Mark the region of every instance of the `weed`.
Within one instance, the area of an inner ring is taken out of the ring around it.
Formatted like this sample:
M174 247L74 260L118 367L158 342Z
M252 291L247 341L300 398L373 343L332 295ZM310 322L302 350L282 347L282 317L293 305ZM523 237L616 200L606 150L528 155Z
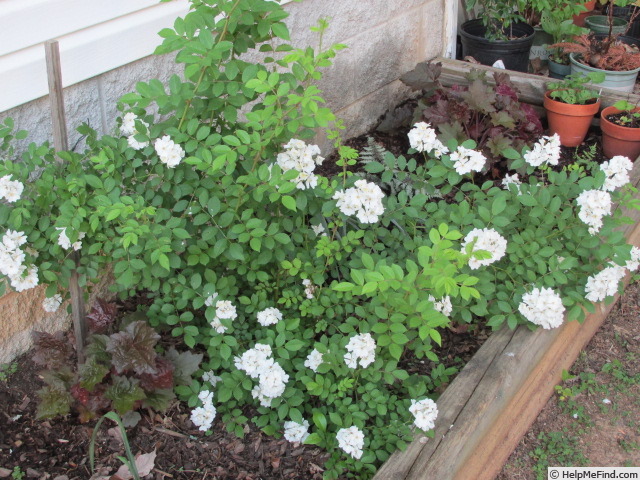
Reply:
M635 450L640 450L640 443L639 443L635 441L629 441L623 438L618 440L618 443L623 450L628 453L629 453Z
M15 362L11 362L13 363L1 364L0 365L0 382L6 382L10 376L16 372L19 365Z
M610 375L616 379L616 382L612 382L615 389L621 392L627 392L630 387L640 384L640 374L633 375L629 375L621 361L616 358L602 367L602 372Z
M11 475L12 479L17 480L22 480L25 478L25 474L22 470L20 466L15 466Z
M565 428L562 432L541 432L538 437L540 444L529 455L537 462L534 466L534 472L537 480L543 480L547 479L547 468L550 466L584 466L588 464L587 459L580 450L577 437L569 435Z

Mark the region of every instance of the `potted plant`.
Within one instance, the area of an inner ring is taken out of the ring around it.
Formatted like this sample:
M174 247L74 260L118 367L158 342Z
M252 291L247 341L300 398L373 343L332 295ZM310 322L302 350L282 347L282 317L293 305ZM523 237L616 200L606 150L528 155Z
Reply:
M584 9L584 10L579 13L574 15L572 19L574 24L579 27L585 27L585 20L587 16L589 16L594 9L596 4L596 0L589 0L589 1L578 5Z
M587 33L587 29L579 27L573 23L572 17L583 9L585 6L564 2L556 8L546 10L542 13L541 20L541 26L552 38L551 44L557 44L563 42L569 42L573 37ZM569 56L562 48L554 48L548 47L549 51L549 73L552 78L561 79L570 73L571 67Z
M586 32L586 30L575 26L572 21L573 16L585 10L584 5L578 5L568 0L532 0L524 15L525 22L534 27L535 35L530 56L533 66L541 66L549 61L551 52L548 47L551 44L569 40L574 36ZM567 55L566 63L568 66L569 62Z
M603 80L604 73L591 73L587 76L576 74L567 76L564 81L548 83L549 90L545 93L543 104L546 110L550 133L559 135L561 145L568 147L574 147L580 145L585 138L593 117L599 111L600 105L599 92L584 87L587 82L598 82Z
M591 72L605 72L605 79L597 85L615 90L626 92L632 92L640 67L640 51L637 47L623 43L617 36L612 34L599 37L591 32L589 35L581 35L575 38L575 43L563 42L552 45L551 48L561 48L570 55L571 67L571 72L587 74Z
M640 154L640 107L627 101L620 101L609 107L603 109L601 116L602 142L603 151L606 157L610 158L618 155L622 155L627 157L634 161Z
M524 12L527 6L527 0L470 0L467 4L467 9L472 10L477 6L481 9L480 17L461 24L460 31L463 53L464 57L470 56L482 64L487 65L493 65L496 61L501 60L506 68L514 70L526 72L528 68L529 54L534 37L534 28L524 22L524 16L519 12Z

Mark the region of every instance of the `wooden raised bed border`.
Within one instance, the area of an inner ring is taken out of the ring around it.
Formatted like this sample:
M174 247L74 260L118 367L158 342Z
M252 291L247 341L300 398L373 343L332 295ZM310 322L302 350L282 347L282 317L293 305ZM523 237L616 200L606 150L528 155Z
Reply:
M552 330L537 329L533 332L523 325L512 331L505 327L491 336L458 375L438 400L439 415L435 427L435 439L427 439L419 433L405 451L393 454L375 475L374 480L491 480L499 473L508 458L553 393L555 387L561 380L562 370L568 370L603 322L619 297L618 294L610 305L599 304L594 314L588 314L583 324L573 321ZM546 78L509 71L512 80L523 93L522 98L529 103L540 104ZM463 83L462 75L470 68L468 63L447 59L436 59L444 64L441 79L444 84ZM625 212L635 223L621 227L629 244L640 246L640 210ZM633 102L640 100L638 95L623 95L603 88L603 106L625 98ZM636 160L631 176L633 186L640 185L640 160ZM484 70L499 71L490 67L472 65ZM627 285L630 277L623 282Z
M442 63L442 71L440 77L440 81L447 86L467 83L463 76L471 69L475 69L488 72L487 78L490 83L493 83L493 73L508 73L512 82L517 86L520 91L520 100L533 105L542 105L547 83L554 80L548 77L506 70L499 69L478 64L471 64L467 62L439 57L432 60L432 62L438 62ZM640 102L640 95L626 93L622 93L606 88L601 88L601 95L602 108L612 105L618 101L623 100L627 100L634 104Z

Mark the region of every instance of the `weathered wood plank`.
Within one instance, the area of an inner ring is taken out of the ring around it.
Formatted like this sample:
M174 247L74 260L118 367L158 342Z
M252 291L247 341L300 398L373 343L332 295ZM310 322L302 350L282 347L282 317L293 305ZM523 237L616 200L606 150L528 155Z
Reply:
M61 66L58 41L50 40L45 43L45 51L51 111L53 128L54 147L56 151L68 150L68 139L65 113ZM79 286L79 276L76 268L71 273L69 281L69 289L71 298L72 314L76 344L78 364L85 363L84 347L87 336L87 328L85 320L86 309L82 290ZM79 261L79 252L73 252L71 257L77 267ZM57 161L61 162L61 158L57 157Z
M588 316L584 323L570 322L555 330L538 329L534 332L523 326L511 332L507 329L497 332L486 342L439 399L440 414L435 426L436 438L423 443L419 442L423 435L418 435L406 451L393 454L379 471L374 480L403 480L434 479L445 480L492 479L501 469L503 464L543 407L561 378L562 370L568 369L605 319L615 302L607 306L599 305L595 313ZM624 211L634 222L619 229L624 232L628 242L640 246L640 210ZM640 160L635 162L630 182L638 187L640 183Z
M517 86L520 91L520 99L525 102L535 105L542 105L544 94L547 89L545 85L551 80L547 77L508 70L508 73L512 82ZM442 63L442 70L440 80L443 84L449 86L455 84L465 83L464 75L472 68L488 72L487 78L491 83L493 80L493 73L504 73L504 70L478 64L471 64L467 62L439 57L431 61ZM627 100L632 103L636 103L640 102L640 96L627 93L622 93L602 87L601 94L602 108L612 105L618 101L623 100Z
M430 458L449 433L451 425L458 423L458 417L468 401L473 392L473 388L481 381L490 365L510 341L515 331L504 328L491 336L483 345L457 376L455 380L445 391L437 402L439 413L435 428L435 438L429 439L423 444L421 440L426 437L421 434L417 435L414 440L405 451L394 453L378 472L373 480L398 480L406 478L418 458Z

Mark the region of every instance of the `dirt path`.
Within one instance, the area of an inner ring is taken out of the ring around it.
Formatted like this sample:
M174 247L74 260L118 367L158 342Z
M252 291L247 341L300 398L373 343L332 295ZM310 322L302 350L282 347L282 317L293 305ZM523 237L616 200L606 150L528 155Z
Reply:
M628 288L621 300L615 306L603 325L579 357L537 419L510 457L497 479L504 480L547 479L547 466L607 466L611 467L640 466L640 284L636 282Z

